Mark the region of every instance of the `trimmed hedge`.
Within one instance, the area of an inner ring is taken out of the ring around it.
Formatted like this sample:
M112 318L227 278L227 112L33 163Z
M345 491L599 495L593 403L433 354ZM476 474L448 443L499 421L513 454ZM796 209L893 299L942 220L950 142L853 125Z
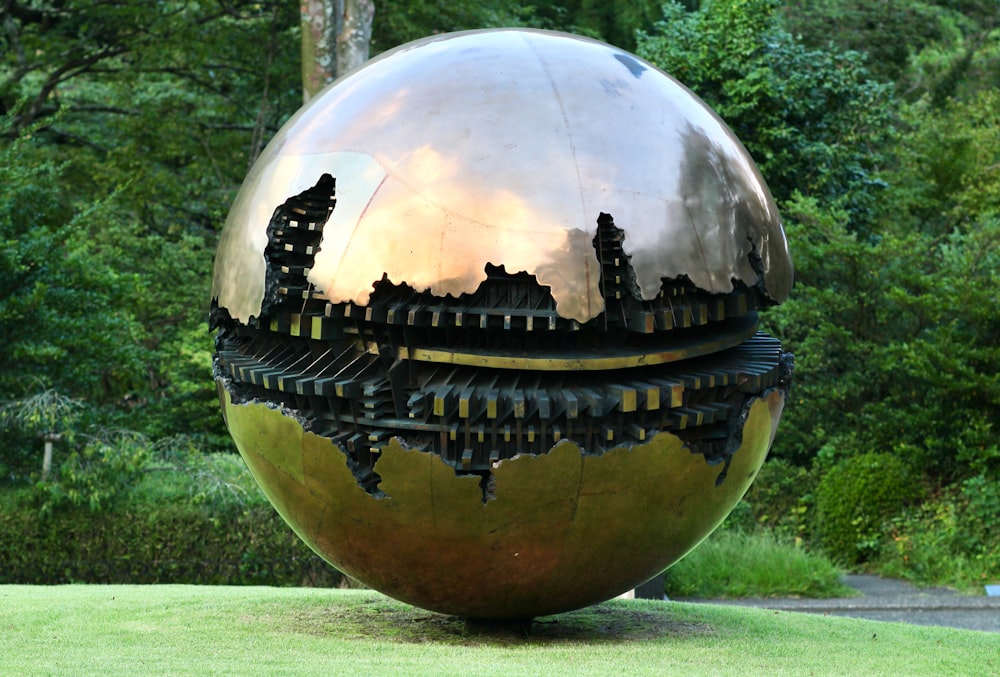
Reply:
M37 508L5 500L0 515L0 584L124 583L145 584L161 583L294 586L338 586L343 576L313 553L289 528L270 506L230 507L223 511L210 511L201 506L172 502L159 505L131 504L94 513L82 508L58 510L44 516Z
M907 463L893 454L872 452L850 457L837 464L822 477L816 491L816 529L821 545L830 556L849 565L859 564L873 558L883 545L893 518L923 495L922 476Z

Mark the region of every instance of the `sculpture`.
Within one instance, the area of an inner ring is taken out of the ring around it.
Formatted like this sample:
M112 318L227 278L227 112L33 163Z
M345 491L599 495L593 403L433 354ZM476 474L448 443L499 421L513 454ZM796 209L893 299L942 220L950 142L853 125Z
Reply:
M784 300L792 284L792 266L779 216L763 180L738 140L695 95L647 62L604 43L553 32L506 29L440 35L396 48L331 85L289 120L255 163L231 211L217 252L211 321L218 331L215 372L226 423L250 470L284 519L315 551L343 571L380 591L426 609L471 617L525 618L578 608L613 597L661 572L707 536L746 492L773 439L790 380L791 358L775 339L758 332L757 307Z

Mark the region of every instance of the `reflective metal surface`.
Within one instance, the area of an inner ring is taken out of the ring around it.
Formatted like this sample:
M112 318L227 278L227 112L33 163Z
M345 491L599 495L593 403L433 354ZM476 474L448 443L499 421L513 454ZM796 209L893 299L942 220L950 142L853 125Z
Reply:
M662 279L685 276L706 292L729 293L737 281L749 286L762 285L772 300L783 301L792 285L792 266L780 220L766 185L738 140L696 96L658 69L616 48L587 39L541 31L497 30L435 36L391 51L330 86L292 118L267 147L244 184L225 226L214 273L213 295L235 320L245 323L261 315L265 302L267 226L274 210L292 196L314 186L324 173L336 178L336 203L307 279L333 302L367 303L374 283L383 278L443 297L474 292L486 276L486 264L503 265L508 273L527 272L551 290L559 316L586 323L604 310L593 243L599 213L609 213L625 234L623 249L630 256L640 297L651 300L660 291Z
M360 488L344 456L330 440L305 431L292 415L262 403L234 405L228 393L223 394L223 408L232 434L254 476L281 515L311 547L342 570L374 588L422 608L471 617L526 618L569 610L611 598L652 577L694 547L718 525L747 489L763 462L784 403L783 393L773 390L750 404L741 432L742 442L734 454L724 482L718 481L721 468L690 452L676 435L661 432L645 444L612 449L599 456L584 454L575 442L561 441L548 454L519 456L494 464L492 498L484 502L479 477L458 475L435 454L405 449L395 439L385 447L375 467L382 479L377 497Z
M758 331L758 308L786 298L792 281L792 266L780 220L763 180L735 136L693 94L651 65L606 44L547 31L493 30L440 36L402 46L333 84L288 122L253 167L229 216L216 258L211 323L218 331L213 365L223 411L235 443L265 493L292 528L323 558L371 587L424 608L472 617L523 618L578 608L617 595L664 570L709 534L744 494L768 451L788 390L794 361L776 339Z

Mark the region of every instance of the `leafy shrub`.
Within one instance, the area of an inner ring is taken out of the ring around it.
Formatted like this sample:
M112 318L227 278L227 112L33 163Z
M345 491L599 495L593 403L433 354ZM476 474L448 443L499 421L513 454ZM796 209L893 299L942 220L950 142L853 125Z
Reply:
M892 454L871 452L848 458L834 465L820 480L816 493L815 528L821 544L831 557L848 564L857 564L870 559L879 549L885 540L891 520L921 495L922 489L919 475L902 459Z
M67 507L44 515L33 506L28 493L7 491L0 502L0 584L131 583L155 583L289 585L335 586L341 582L341 575L309 550L268 505L221 508L183 501L118 501L113 508L93 512L87 506Z
M109 505L140 480L151 458L149 444L143 435L129 431L104 431L101 435L92 437L81 450L72 452L67 460L60 464L57 476L51 480L41 480L36 486L36 497L44 515L64 506L83 507L95 512Z
M782 459L771 457L762 467L743 500L749 506L756 524L771 531L781 540L794 541L807 540L808 518L817 481L815 473Z
M718 527L718 530L744 532L748 533L756 530L756 524L751 506L745 500L741 500L732 510Z
M179 436L153 441L140 434L126 431L105 432L91 439L59 466L54 478L23 489L0 491L0 583L49 584L80 582L306 585L337 585L342 576L308 549L271 507L236 454L203 454L193 437Z
M982 585L1000 582L1000 535L994 526L1000 521L1000 484L981 474L945 489L930 501L914 507L893 520L892 539L883 546L876 564L880 573L928 584L950 585L982 591Z
M197 438L185 434L153 440L140 433L127 430L101 430L97 435L85 436L86 442L59 465L53 477L36 482L34 490L35 504L46 514L60 509L86 507L93 513L106 509L138 490L140 497L166 491L168 498L184 497L193 503L221 509L231 505L244 506L260 493L239 456L231 453L203 453ZM260 494L258 504L266 505L266 500Z
M204 453L199 440L189 436L179 435L157 441L154 450L155 463L148 469L157 479L139 485L138 490L166 496L185 496L193 503L212 509L258 505L267 506L268 502L248 471L239 455L231 453Z

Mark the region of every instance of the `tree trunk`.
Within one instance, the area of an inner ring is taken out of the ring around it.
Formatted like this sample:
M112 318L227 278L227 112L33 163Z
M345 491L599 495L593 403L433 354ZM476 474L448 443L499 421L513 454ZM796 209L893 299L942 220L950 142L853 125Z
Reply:
M335 36L341 31L338 22L342 19L344 0L300 0L301 16L301 32L303 99L305 103L328 82L336 77L336 49Z
M375 9L374 0L346 0L345 5L342 24L336 38L337 78L355 69L368 60L373 20Z
M53 457L53 447L55 442L61 440L61 434L55 433L46 433L43 435L44 445L43 458L42 479L47 480L51 472Z
M43 467L42 470L42 479L46 481L51 471L53 455L53 441L47 436L44 441Z
M374 0L300 0L301 16L303 98L306 102L328 83L365 62L368 58L374 12Z

